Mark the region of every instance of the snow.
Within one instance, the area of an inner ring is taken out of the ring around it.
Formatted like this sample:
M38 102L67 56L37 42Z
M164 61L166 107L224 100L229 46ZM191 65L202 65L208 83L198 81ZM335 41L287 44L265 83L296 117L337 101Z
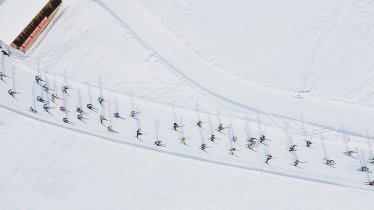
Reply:
M249 81L279 89L294 91L305 90L312 90L309 94L335 100L374 106L373 83L372 85L374 62L372 58L374 54L374 1L338 0L317 0L311 1L307 0L267 1L243 0L232 1L228 0L217 1L213 0L202 1L196 0L189 1L179 0L138 0L152 14L155 20L187 46L195 53L219 68Z
M374 157L372 144L374 113L372 107L329 100L303 93L299 99L294 92L262 86L221 68L202 57L161 24L158 18L149 12L158 6L167 8L163 1L151 8L134 0L65 0L63 6L35 44L26 54L15 53L10 58L2 56L2 69L10 78L4 78L5 82L0 82L0 130L2 137L0 144L0 168L0 205L6 209L229 209L364 209L369 208L374 189L364 183L374 179L373 174L357 171L362 166L374 167L366 161ZM62 98L52 103L50 97L33 79L37 75L48 81L47 85ZM271 140L257 146L254 152L245 147L248 137L258 137L263 134ZM44 112L42 103L36 101L36 96L41 96L50 102L50 113ZM80 107L87 113L85 123L77 119L76 107ZM333 159L337 163L335 169L324 164L324 159ZM137 120L130 118L129 113L133 110L141 111ZM184 134L171 130L174 122L184 126L178 129ZM228 127L221 133L214 131L220 123ZM135 136L138 127L145 133L139 141ZM63 85L69 85L68 96L60 92ZM269 165L264 163L267 153L274 156ZM298 169L290 164L297 159L303 162ZM93 112L85 107L90 102L99 110ZM11 88L19 93L13 98L6 92ZM166 147L158 147L153 144L156 139L161 140ZM355 150L354 158L342 154L348 150ZM109 120L100 125L99 115L103 115ZM219 139L214 143L208 139L214 133ZM298 145L296 152L288 152L289 146ZM124 120L113 118L114 112L119 112ZM313 141L312 149L305 146L305 140ZM60 105L66 107L69 112L65 114L59 110ZM97 100L100 95L106 99L101 106ZM202 130L196 126L198 120L204 121ZM205 142L208 147L205 153L199 147ZM28 111L30 106L38 110L37 115ZM112 126L117 133L108 132L107 126ZM238 149L232 156L228 150L234 147ZM186 137L187 145L180 144L180 139ZM65 116L72 124L62 123ZM238 142L232 142L232 136L238 136ZM225 52L235 57L236 52ZM288 79L280 78L284 83Z
M39 0L35 1L23 0L4 0L0 2L0 39L8 45L10 45L15 39L40 11L48 2L48 0Z
M2 135L0 156L2 160L0 164L2 171L0 175L1 184L0 197L0 202L3 209L129 209L267 209L276 207L280 209L349 209L353 208L364 209L371 205L372 192L359 191L341 187L274 176L257 172L222 166L170 156L109 142L102 139L74 132L30 119L1 108L0 128Z

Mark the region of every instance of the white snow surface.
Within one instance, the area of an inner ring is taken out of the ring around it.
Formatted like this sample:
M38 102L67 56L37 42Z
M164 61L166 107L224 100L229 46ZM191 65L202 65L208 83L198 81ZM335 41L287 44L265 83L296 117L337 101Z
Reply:
M32 20L46 4L49 0L39 0L35 1L25 0L4 0L0 2L0 39L8 45L10 45L15 39L22 31Z
M364 183L374 179L373 174L357 171L362 165L374 169L366 160L374 157L372 145L374 134L374 110L370 107L330 100L302 93L300 98L295 93L257 84L216 64L194 49L168 27L163 26L156 11L161 7L174 9L169 1L159 1L159 5L148 1L128 0L65 0L63 7L27 54L14 53L10 58L2 56L2 71L9 77L0 82L0 129L2 136L0 143L0 168L0 206L5 209L246 209L369 209L374 189ZM37 75L41 76L52 91L62 98L52 102L51 98L33 78ZM264 133L270 140L250 150L245 145L249 137L258 137ZM218 12L224 1L210 2L185 1L179 8L213 4ZM50 113L43 111L42 104L35 99L38 95L49 101ZM76 106L87 112L84 122L77 120ZM229 12L246 10L236 8L239 2L226 5ZM337 163L334 169L324 164L324 159L334 159ZM131 110L139 111L139 121L128 117ZM227 127L222 134L214 130L220 122ZM266 153L275 157L268 165L264 163ZM171 129L174 121L183 126L176 132ZM296 159L303 161L298 169L290 164ZM63 85L69 85L68 96L60 92ZM90 102L98 109L92 112L85 107ZM142 128L141 140L135 138L137 128ZM162 140L165 147L154 146L155 139ZM10 88L18 92L13 99L7 92ZM353 158L342 154L348 150L354 150ZM304 147L306 139L313 142L312 148ZM195 126L198 120L204 121L202 130ZM206 153L198 147L205 142L208 147ZM113 118L114 112L119 112L124 120ZM298 145L296 152L287 151L291 145ZM236 52L221 48L229 55L234 57ZM214 133L218 138L215 143L208 139ZM106 99L101 106L97 100L100 95ZM104 115L109 121L99 122L99 115ZM111 126L119 133L107 132L107 126ZM179 143L182 136L186 137L187 146ZM28 111L30 106L39 111L36 115ZM67 117L72 124L62 123L62 117ZM68 113L59 111L60 106L67 107ZM229 153L229 148L237 148L233 155ZM238 142L231 141L233 136L238 136Z
M308 94L348 102L374 106L373 80L374 56L374 1L338 0L288 0L284 1L270 0L261 1L251 0L208 0L204 1L196 0L138 0L166 29L197 54L214 65L241 78L263 85L291 91L310 90Z

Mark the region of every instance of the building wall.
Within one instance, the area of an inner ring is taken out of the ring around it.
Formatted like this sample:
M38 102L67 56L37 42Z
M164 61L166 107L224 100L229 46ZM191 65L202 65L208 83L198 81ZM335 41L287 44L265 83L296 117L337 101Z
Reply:
M12 47L19 49L25 52L30 48L40 34L48 24L53 17L56 13L62 2L62 0L50 0L43 8L26 27L11 44Z

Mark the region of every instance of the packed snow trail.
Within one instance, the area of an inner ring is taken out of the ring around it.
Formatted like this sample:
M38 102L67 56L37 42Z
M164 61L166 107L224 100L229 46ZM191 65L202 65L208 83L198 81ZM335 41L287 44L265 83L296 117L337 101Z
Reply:
M361 189L374 190L374 189L363 184L367 179L365 174L356 171L361 164L353 158L345 158L341 151L342 145L339 134L337 140L318 140L318 135L310 135L316 145L320 143L328 147L329 157L337 158L340 168L332 169L327 166L320 170L323 158L327 156L325 149L312 150L298 152L298 156L308 162L308 166L301 170L290 165L293 160L293 155L287 151L288 144L284 143L290 140L290 136L285 137L284 132L281 128L270 126L258 125L262 122L247 122L240 119L233 120L223 117L216 120L226 124L230 121L230 128L226 135L214 132L221 140L215 144L207 140L211 132L201 130L194 126L196 122L196 112L190 110L176 109L155 103L132 99L126 96L99 89L73 82L34 70L13 58L6 58L5 73L11 77L1 84L1 95L0 106L9 110L38 120L83 133L91 135L117 143L129 145L202 161L264 172L330 184L347 186ZM247 149L243 145L248 137L245 127L251 130L251 135L257 137L264 131L273 141L269 142L269 146L259 145L256 152ZM35 74L47 81L47 85L63 100L57 100L56 104L50 101L50 95L41 89L41 85L37 85L34 78ZM352 146L359 148L364 159L369 158L366 144L363 139L352 137ZM89 113L86 117L88 122L84 123L76 119L75 108L80 106L85 112ZM125 115L140 104L143 110L135 109L142 112L139 121L130 118ZM36 96L40 96L49 101L49 106L53 107L50 113L43 112L42 104L36 101ZM183 134L172 131L171 124L176 121L188 126L183 128ZM278 158L272 161L272 167L263 163L264 156L270 152ZM141 142L135 138L135 132L138 127L148 133ZM241 139L241 143L235 145L230 139L235 127L235 134ZM112 115L116 110L128 119L122 120L114 119ZM100 115L105 115L110 121L103 126L98 120ZM13 98L6 93L9 87L20 93ZM84 108L87 103L91 103L99 109L95 112ZM62 94L60 90L64 85L68 85L72 88L67 90L70 96ZM188 146L181 144L179 139L185 135L189 137ZM154 142L155 138L163 141L166 147L155 147ZM207 153L202 151L198 148L202 142L206 142L208 146ZM234 156L227 153L232 146L240 149ZM104 106L100 106L96 99L100 96L105 98ZM295 143L304 144L304 137L300 138L293 137ZM335 139L336 134L330 132L323 134L328 138ZM213 116L201 113L200 117L205 121ZM108 126L112 126L119 134L106 131ZM62 123L62 117L67 117L72 124ZM70 112L64 113L59 110L59 106L63 106ZM37 114L28 111L30 106L38 110ZM166 109L173 109L173 116L169 113ZM261 127L262 131L256 128ZM351 168L353 164L356 168Z
M195 54L178 40L170 34L135 0L96 0L124 25L131 29L136 36L138 41L142 42L153 50L177 71L186 77L193 83L203 88L209 94L236 106L241 109L252 110L256 110L276 116L297 120L299 120L301 115L305 121L321 127L344 132L354 135L365 137L374 138L374 127L370 127L374 122L374 109L368 107L323 99L309 96L305 96L304 99L297 99L291 96L293 93L277 90L252 83L240 79L222 71Z

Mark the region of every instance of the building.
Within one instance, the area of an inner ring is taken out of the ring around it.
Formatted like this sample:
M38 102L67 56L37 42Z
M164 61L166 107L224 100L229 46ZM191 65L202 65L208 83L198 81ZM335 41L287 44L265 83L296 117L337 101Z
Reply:
M36 40L55 15L60 7L63 0L39 0L35 1L25 0L0 0L0 40L1 40L8 45L14 48L19 49L24 52L28 50Z

